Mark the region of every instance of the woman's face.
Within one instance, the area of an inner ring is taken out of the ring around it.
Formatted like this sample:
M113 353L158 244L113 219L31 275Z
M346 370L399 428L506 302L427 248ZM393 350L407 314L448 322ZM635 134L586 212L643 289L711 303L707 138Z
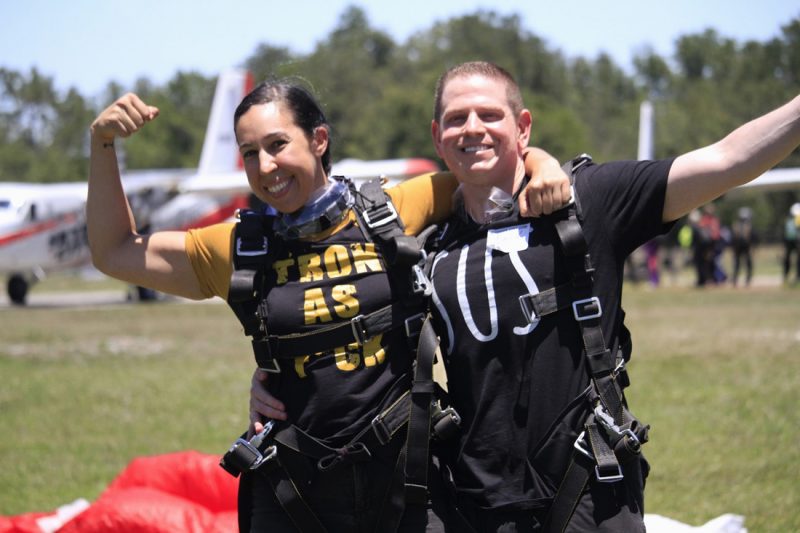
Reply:
M253 106L240 117L234 129L250 187L257 197L280 212L293 213L306 204L311 193L326 184L327 178L321 160L328 143L328 132L324 127L318 127L310 139L295 123L292 113L280 103L272 102Z

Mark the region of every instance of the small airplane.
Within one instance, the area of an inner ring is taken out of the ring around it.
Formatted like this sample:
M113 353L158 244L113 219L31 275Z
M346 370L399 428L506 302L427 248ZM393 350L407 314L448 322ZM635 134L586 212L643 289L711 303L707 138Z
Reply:
M221 73L216 87L198 168L128 171L123 174L123 185L141 232L175 229L186 230L231 219L237 210L250 206L250 191L231 126L236 106L253 87L253 80L249 71L232 69ZM7 276L6 293L13 304L24 305L30 288L49 273L89 265L91 260L86 233L85 209L87 186L86 181L54 184L39 184L0 182L0 273ZM389 185L411 176L440 170L436 162L426 159L398 159L367 161L345 159L333 165L332 174L348 176L355 181L371 177L384 176ZM137 299L152 299L155 293L143 288L136 288Z
M795 189L800 188L800 168L773 168L752 180L735 188L734 191L739 190L756 189L762 191L775 191ZM640 104L640 113L637 160L649 160L653 159L654 120L652 103L646 100Z
M51 272L75 268L89 264L91 260L86 233L85 208L88 184L83 181L56 184L0 183L0 272L7 275L7 293L11 303L23 305L31 286ZM146 231L159 208L167 204L180 194L178 187L180 182L193 176L208 173L235 171L242 168L238 158L238 152L230 127L235 106L252 87L252 78L247 71L232 69L221 74L218 80L201 156L200 166L196 169L165 169L128 171L123 173L123 185L141 230Z

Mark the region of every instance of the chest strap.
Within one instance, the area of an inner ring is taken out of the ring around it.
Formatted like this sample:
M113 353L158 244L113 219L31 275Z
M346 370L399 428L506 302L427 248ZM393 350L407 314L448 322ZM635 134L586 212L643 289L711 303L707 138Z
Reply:
M307 332L285 335L268 335L266 327L266 317L260 310L255 313L259 320L259 329L252 334L252 345L256 361L259 367L269 372L280 372L279 359L292 359L299 356L323 352L354 343L362 346L370 339L380 334L402 327L409 342L414 342L424 319L422 312L408 317L408 309L397 302L365 315L358 315L350 320Z

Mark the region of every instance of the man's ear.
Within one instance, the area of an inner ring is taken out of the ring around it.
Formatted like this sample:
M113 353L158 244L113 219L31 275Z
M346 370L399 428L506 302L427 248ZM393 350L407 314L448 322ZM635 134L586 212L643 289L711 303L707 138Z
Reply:
M527 109L523 109L520 113L517 120L518 136L518 143L521 150L528 146L530 141L532 126L532 113Z
M312 149L315 154L320 157L324 154L328 146L329 138L329 133L327 128L322 126L318 126L314 131L312 142Z
M440 126L436 120L431 120L431 132L433 144L438 156L443 160L442 152L440 148Z

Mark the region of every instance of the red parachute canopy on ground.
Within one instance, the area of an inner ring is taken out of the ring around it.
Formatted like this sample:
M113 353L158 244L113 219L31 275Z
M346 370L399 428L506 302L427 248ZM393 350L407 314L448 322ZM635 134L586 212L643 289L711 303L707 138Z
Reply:
M191 451L162 455L135 459L113 481L93 504L57 529L58 533L100 533L125 531L131 533L171 533L177 531L191 533L222 532L238 532L236 505L238 481L219 467L219 457ZM0 533L40 533L54 530L42 525L42 519L50 518L54 513L29 513L13 517L0 517Z

